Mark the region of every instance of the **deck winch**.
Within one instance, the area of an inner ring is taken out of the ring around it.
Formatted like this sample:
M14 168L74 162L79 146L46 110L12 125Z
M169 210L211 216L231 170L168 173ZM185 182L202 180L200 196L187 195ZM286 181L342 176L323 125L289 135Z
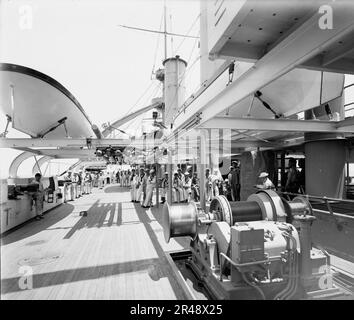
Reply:
M230 202L223 196L215 196L210 203L209 209L206 213L194 202L182 204L165 204L163 211L163 223L165 239L168 243L170 238L187 236L191 238L190 248L191 256L186 263L213 298L223 299L275 299L308 298L310 293L323 289L319 287L319 279L323 274L328 261L326 255L319 250L312 248L310 231L313 219L311 203L305 198L300 196L288 201L280 197L274 190L263 190L249 196L247 201Z

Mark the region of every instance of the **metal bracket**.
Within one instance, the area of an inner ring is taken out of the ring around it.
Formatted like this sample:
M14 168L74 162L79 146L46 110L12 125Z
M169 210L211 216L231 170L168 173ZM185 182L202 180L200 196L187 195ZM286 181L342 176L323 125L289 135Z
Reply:
M6 136L8 132L8 127L10 123L11 121L12 123L12 120L11 115L10 117L7 113L6 115L7 121L4 132L0 134L1 139L2 138L6 138Z
M65 117L59 120L52 126L47 129L47 130L42 133L38 134L37 138L42 138L49 133L53 131L61 125L63 125L66 133L66 137L69 138L68 132L67 130L66 123L67 117Z

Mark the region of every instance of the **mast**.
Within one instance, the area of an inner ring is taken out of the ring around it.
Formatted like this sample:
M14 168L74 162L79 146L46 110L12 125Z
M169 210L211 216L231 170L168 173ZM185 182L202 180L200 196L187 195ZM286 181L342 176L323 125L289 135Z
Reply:
M164 60L168 59L167 58L167 23L166 19L167 21L166 15L167 17L166 0L164 0Z

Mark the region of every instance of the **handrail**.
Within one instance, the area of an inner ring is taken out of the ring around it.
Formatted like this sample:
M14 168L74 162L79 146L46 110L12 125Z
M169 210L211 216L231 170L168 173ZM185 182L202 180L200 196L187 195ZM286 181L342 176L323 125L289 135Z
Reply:
M328 197L324 196L323 197L310 195L306 194L291 193L289 192L277 191L277 192L285 195L296 196L301 196L310 199L326 201L333 202L343 202L352 203L354 206L354 200L347 199L333 198Z

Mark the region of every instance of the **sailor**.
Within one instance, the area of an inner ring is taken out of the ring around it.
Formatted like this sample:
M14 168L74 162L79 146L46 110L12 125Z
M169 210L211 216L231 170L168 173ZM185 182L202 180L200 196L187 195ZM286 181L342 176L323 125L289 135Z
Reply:
M129 187L131 184L131 173L129 169L127 172L126 180L127 178L127 186Z
M120 181L120 170L118 170L116 174L116 183L118 183L119 185Z
M256 188L261 189L275 189L275 187L271 180L269 178L269 174L266 172L262 172L259 176L260 180L261 178L262 183L258 185L256 185Z
M93 184L93 176L92 172L88 172L89 186L89 190L88 190L90 194L92 192Z
M293 158L289 158L289 169L287 175L287 181L285 187L285 191L290 193L294 193L294 194L298 193L299 187L299 183L298 179L299 173L296 167L297 161L296 163L296 159Z
M180 187L182 191L182 193L180 197L180 202L185 202L188 198L187 190L185 188L185 174L183 173L181 168L179 168L177 169L178 177L179 181L180 179Z
M114 171L111 171L110 174L110 184L113 184L114 183L114 179L115 175Z
M210 170L208 167L205 172L205 183L206 197L206 201L210 201L212 196L212 184L211 179Z
M79 196L79 191L78 182L79 178L78 177L78 173L74 172L73 174L72 183L73 181L74 194L75 198L78 198Z
M298 180L300 191L300 193L305 194L305 162L305 158L302 158L298 160L299 168L300 166L301 170L298 175Z
M63 178L65 185L66 189L66 194L65 198L68 200L74 200L74 187L72 184L72 171L67 171L67 172L63 177Z
M87 170L84 178L84 193L88 194L91 193L91 186L92 178L89 172Z
M240 172L236 162L233 162L233 166L230 167L230 171L228 177L229 182L231 189L231 193L232 201L240 201Z
M102 170L99 174L98 181L98 185L101 190L103 188L105 184L104 175L103 171Z
M127 187L127 179L128 175L127 171L123 171L123 187Z
M87 181L88 183L87 179L87 175L85 172L82 182L82 194L87 194Z
M136 201L137 197L137 189L138 177L135 173L135 169L132 169L131 182L131 202L138 202Z
M211 197L217 196L220 194L219 187L220 184L222 180L223 180L221 175L218 169L216 169L213 171L213 175L210 176L211 184L212 182L211 191Z
M83 196L82 195L83 192L82 188L83 182L82 175L82 171L78 171L80 172L76 173L76 178L75 176L76 180L75 178L77 185L77 197Z
M178 176L178 172L176 170L174 173L173 183L172 181L173 191L173 202L180 202L183 197L183 191L181 187L181 181Z
M184 188L185 195L186 197L185 202L189 202L191 199L191 188L192 180L188 172L187 171L184 175L185 177L185 181L183 186Z
M146 180L146 197L142 207L144 208L148 208L151 206L152 208L152 204L153 192L156 187L156 176L154 168L149 171L149 176Z
M195 174L194 172L191 184L192 196L194 200L195 201L199 201L200 197L199 188L199 180L196 172Z
M232 197L232 193L231 186L229 182L229 179L225 179L223 186L223 194L226 196L227 200L232 201L234 201Z
M43 184L41 181L41 177L42 177L40 173L37 173L36 172L35 177L31 182L31 184L36 184L38 185L38 189L32 196L33 200L34 200L36 216L35 219L38 220L43 219L43 207L44 189Z
M233 164L235 168L236 175L236 179L235 183L236 187L235 189L236 195L235 199L236 201L240 201L240 195L241 185L240 180L241 182L240 175L240 161L238 160L236 161L234 161Z
M142 167L140 170L139 178L138 176L137 189L138 187L136 202L140 202L141 196L143 192L143 181L145 174L144 170Z
M145 169L145 174L142 180L142 187L143 199L142 203L144 203L145 202L147 190L146 191L147 184L147 180L149 177L149 169Z
M168 190L168 172L165 172L164 175L164 177L161 182L162 193L161 196L161 202L162 204L166 202L166 198Z

